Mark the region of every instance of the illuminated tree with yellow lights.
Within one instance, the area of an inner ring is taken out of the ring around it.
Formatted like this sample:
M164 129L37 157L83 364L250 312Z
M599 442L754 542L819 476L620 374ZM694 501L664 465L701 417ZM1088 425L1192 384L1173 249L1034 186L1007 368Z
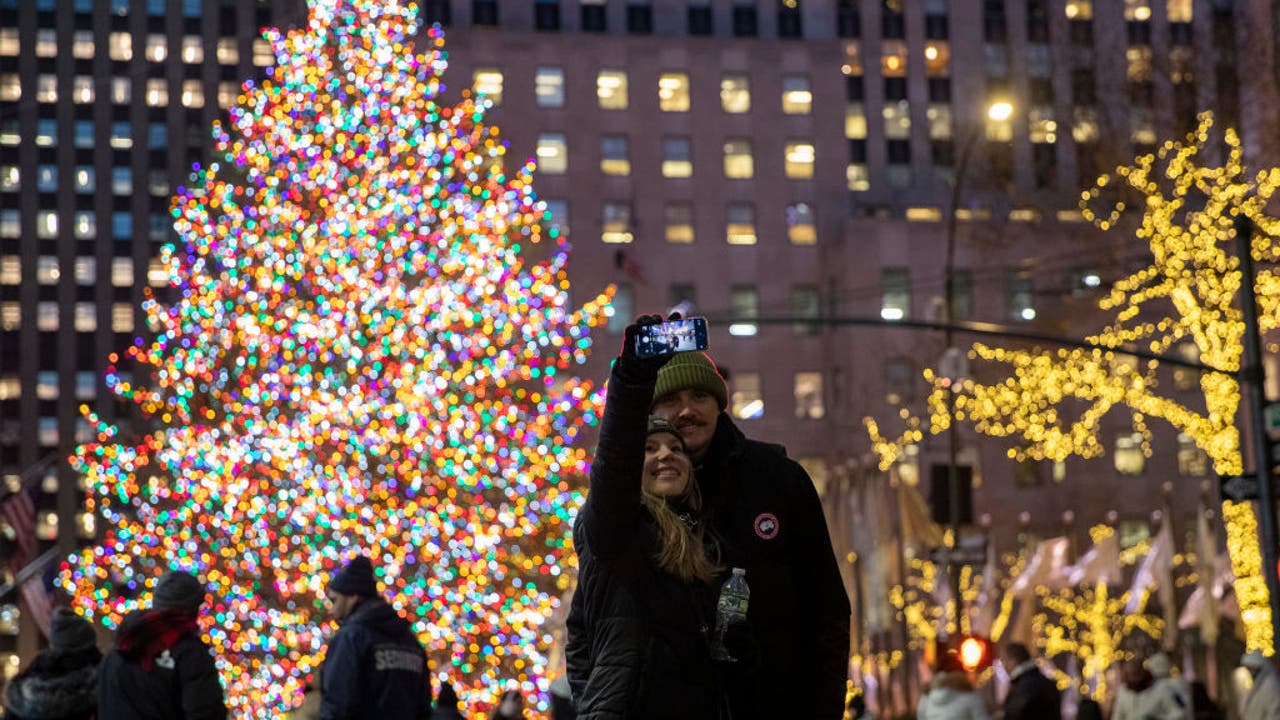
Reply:
M1195 439L1221 474L1239 474L1243 467L1236 421L1241 392L1235 376L1241 365L1244 324L1236 300L1243 278L1230 246L1237 214L1248 216L1261 231L1252 240L1253 256L1262 263L1280 261L1279 222L1262 211L1280 184L1280 168L1249 175L1244 166L1240 141L1233 129L1224 131L1225 161L1214 165L1206 151L1213 119L1205 113L1196 131L1181 142L1166 142L1158 151L1100 178L1079 202L1086 218L1105 231L1117 228L1122 216L1139 215L1135 235L1149 244L1152 264L1117 281L1099 302L1100 309L1114 313L1114 321L1086 340L1105 349L1014 350L975 343L970 357L1010 369L1011 374L993 383L966 381L956 389L956 419L969 422L982 434L1018 440L1010 458L1062 460L1071 455L1094 458L1104 451L1098 436L1101 419L1113 410L1125 410L1146 440L1142 450L1150 454L1148 421L1159 418ZM1223 513L1248 646L1272 652L1272 634L1255 517L1249 504L1226 502ZM1123 353L1127 347L1163 354L1184 343L1193 343L1203 364L1222 372L1202 372L1199 384L1204 406L1197 410L1160 393L1156 362L1139 365ZM926 423L912 417L897 439L885 438L872 420L866 422L883 466L888 467L906 445L946 430L950 424L946 384L933 372L925 372L934 389L928 400L930 416ZM1263 268L1256 280L1261 329L1280 327L1280 273Z
M437 103L447 62L440 29L419 33L415 3L392 0L311 0L306 26L286 32L267 29L277 62L263 83L247 83L227 122L214 126L215 154L174 197L171 211L180 240L165 253L173 301L150 298L143 308L155 337L137 340L126 354L140 380L135 386L112 366L107 384L149 419L142 439L121 437L116 427L100 422L98 441L78 448L72 461L90 483L88 503L104 529L99 543L64 562L59 580L79 612L109 627L148 602L155 579L169 568L196 572L210 592L201 630L212 645L234 718L277 717L301 699L302 688L321 660L330 629L322 602L329 577L357 552L372 556L380 592L412 623L441 677L459 687L471 714L483 712L508 683L516 683L536 713L548 709L550 617L575 562L568 540L587 452L573 441L599 410L597 389L571 372L589 356L591 328L604 321L608 293L572 308L566 271L568 248L533 191L533 163L510 162L496 128L484 124L488 102L467 92L457 104Z

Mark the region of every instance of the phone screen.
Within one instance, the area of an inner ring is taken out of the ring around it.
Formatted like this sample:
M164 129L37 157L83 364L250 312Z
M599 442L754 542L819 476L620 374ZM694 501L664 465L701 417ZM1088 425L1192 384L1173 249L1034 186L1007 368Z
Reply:
M704 350L708 347L707 336L707 327L705 318L696 317L643 326L636 337L635 354L640 357L650 357L689 351Z

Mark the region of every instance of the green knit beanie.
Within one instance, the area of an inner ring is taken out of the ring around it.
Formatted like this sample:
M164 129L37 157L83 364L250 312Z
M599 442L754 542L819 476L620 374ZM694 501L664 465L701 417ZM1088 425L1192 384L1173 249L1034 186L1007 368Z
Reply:
M659 371L653 397L654 402L668 394L683 389L697 389L705 391L717 399L720 410L724 410L728 404L727 385L713 362L706 353L695 351L674 354L671 358Z

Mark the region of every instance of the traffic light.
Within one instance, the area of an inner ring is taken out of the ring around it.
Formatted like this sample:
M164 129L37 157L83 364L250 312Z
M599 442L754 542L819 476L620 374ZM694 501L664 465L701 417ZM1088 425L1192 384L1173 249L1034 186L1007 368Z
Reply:
M992 643L988 638L977 636L966 635L960 637L956 652L961 665L967 673L979 672L991 666L994 659Z

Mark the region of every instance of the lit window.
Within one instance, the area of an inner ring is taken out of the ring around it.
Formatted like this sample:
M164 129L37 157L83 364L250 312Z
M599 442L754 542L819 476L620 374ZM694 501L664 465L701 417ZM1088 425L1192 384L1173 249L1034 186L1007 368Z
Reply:
M869 167L864 163L848 163L846 170L847 190L858 192L870 190L870 176Z
M749 112L751 101L748 75L725 75L721 80L720 93L722 107L725 112L737 114Z
M76 332L93 332L97 328L96 305L91 302L77 302L74 307L74 328Z
M627 75L624 71L610 70L602 70L598 73L597 82L597 95L599 106L603 109L626 109L628 105L628 84Z
M110 146L115 149L130 149L133 145L131 124L127 122L114 122L111 126L111 132L109 140ZM92 125L89 126L89 137L92 141Z
M8 375L10 376L0 376L0 400L6 400L21 398L21 384L19 380L16 376ZM0 310L1 315L3 310Z
M1197 388L1200 383L1200 373L1192 368L1174 367L1173 376L1175 387L1180 390L1191 390ZM1173 348L1174 354L1187 362L1200 362L1200 353L1198 347L1192 342L1181 342ZM1274 376L1268 372L1267 377L1269 381Z
M544 229L551 233L552 237L568 234L569 230L567 202L561 200L544 199L545 209L544 219L542 224Z
M1145 465L1145 457L1143 451L1143 437L1141 433L1131 433L1118 436L1115 441L1114 454L1114 466L1118 472L1128 475L1138 475L1143 472Z
M735 373L733 377L731 399L731 412L734 418L743 420L761 418L764 413L764 401L762 396L760 375L756 373Z
M750 140L742 138L727 140L724 145L724 170L726 178L735 179L748 179L753 177L753 160L751 144Z
M815 150L813 144L808 142L798 141L787 143L785 147L785 173L788 178L795 179L812 179L814 172Z
M669 178L686 178L691 176L693 168L691 155L690 142L688 138L675 138L669 137L663 139L663 153L662 174Z
M60 392L57 371L42 371L37 374L36 397L41 400L56 400L59 396Z
M557 133L546 133L540 135L537 142L536 153L538 168L543 174L564 174L567 170L567 147L565 135Z
M1152 47L1145 45L1129 46L1126 52L1127 64L1127 78L1129 82L1141 83L1150 81L1152 69Z
M620 136L606 136L601 139L601 156L600 169L605 175L624 176L630 175L630 165L627 138Z
M75 376L75 395L76 399L83 400L93 399L97 393L97 377L95 373L91 371L78 371Z
M18 75L14 73L0 73L0 101L15 101L20 99L21 95L21 83Z
M56 540L58 532L58 516L56 511L42 511L37 514L36 531L36 536L41 540ZM58 444L56 440L48 445L55 446Z
M1124 13L1126 21L1146 21L1151 19L1151 10L1149 0L1125 0L1125 9Z
M18 237L20 230L20 217L18 211L14 209L0 210L0 237L9 238L14 238Z
M19 54L20 48L20 41L17 28L10 27L8 28L0 28L0 56L15 56Z
M688 75L684 73L665 73L660 76L658 83L659 91L659 105L661 110L666 111L682 112L690 110L690 96Z
M785 114L810 114L812 107L812 93L810 88L808 75L785 75L782 80L783 91L782 96L782 109Z
M149 222L148 237L152 240L158 242L163 242L169 239L172 228L170 217L164 213L153 212L148 215L148 224Z
M865 139L867 136L867 122L864 105L860 102L851 102L846 104L845 123L845 136L849 139Z
M883 40L882 45L882 76L887 77L905 77L907 66L907 47L905 42L901 40Z
M76 193L92 193L96 188L96 174L93 166L78 166L75 168L74 181L74 185Z
M558 67L538 67L535 76L535 95L537 107L559 108L563 107L565 103L563 70Z
M255 66L262 67L266 67L272 65L275 60L274 50L271 45L267 40L260 38L255 38L252 44L252 61Z
M0 192L16 192L20 190L21 183L20 181L21 175L18 167L13 165L8 165L4 166L0 166Z
M118 333L128 333L134 331L134 314L133 307L127 303L113 303L111 307L111 321L112 331Z
M218 40L216 46L216 59L218 63L225 65L236 65L239 61L239 51L236 38L232 37L223 37Z
M81 59L90 59L94 57L95 49L95 45L92 31L76 31L73 36L73 41L72 54L74 58Z
M1055 143L1057 127L1053 114L1053 108L1049 106L1034 106L1029 109L1028 116L1030 139L1032 143Z
M131 91L131 82L129 78L125 77L114 77L111 81L111 101L116 104L126 104L130 101Z
M5 255L0 257L0 285L19 285L21 281L21 260L19 256L15 255Z
M149 78L147 82L146 101L149 106L156 107L162 107L168 105L168 89L166 81L161 78Z
M1188 46L1175 46L1170 49L1170 75L1172 82L1176 84L1191 83L1195 81L1195 52L1193 48Z
M755 336L758 332L758 323L754 321L759 317L758 290L752 285L735 285L730 287L730 300L731 320L728 330L731 336Z
M131 194L133 190L132 169L127 166L116 166L112 168L112 193L116 195L127 195Z
M133 230L132 214L128 212L112 212L112 235L115 239L122 240L132 240Z
M928 124L929 136L931 140L949 140L952 136L952 120L951 105L947 103L929 103L926 113Z
M1154 144L1157 139L1155 124L1154 112L1152 108L1134 105L1130 107L1131 141L1138 144Z
M931 40L926 42L924 52L926 72L929 77L943 77L949 75L949 43L944 40Z
M183 37L181 55L184 63L193 64L197 64L203 62L204 56L203 39L198 36L187 35Z
M46 103L53 103L57 101L58 94L57 81L57 77L53 75L42 74L37 76L36 93L36 98L37 102Z
M757 243L754 206L749 203L732 203L727 206L726 221L726 240L729 244L738 245L753 245Z
M910 301L911 297L910 272L909 268L893 267L886 267L881 270L881 284L882 298L880 314L881 318L888 321L896 321L906 319L910 314Z
M37 304L37 329L40 331L57 331L59 324L58 304L55 302L41 302Z
M16 302L4 302L0 304L0 330L12 331L20 328L21 322L21 306Z
M131 287L134 283L134 264L132 259L127 257L112 257L111 282L114 287Z
M36 176L36 187L39 192L55 192L58 186L57 175L57 167L54 165L41 165L37 167Z
M1167 0L1167 18L1170 23L1190 23L1193 19L1193 5L1192 0Z
M86 539L92 539L96 537L96 515L92 512L82 512L77 514L78 533L81 538Z
M884 120L885 138L890 139L909 139L911 123L909 103L905 100L895 102L889 101L884 104L882 112Z
M794 388L795 410L796 417L800 419L822 419L825 415L825 409L823 393L823 377L821 372L796 372L794 378Z
M148 61L157 63L162 62L167 58L167 40L165 36L160 34L150 34L146 36L145 45L144 56Z
M1032 280L1030 276L1017 271L1011 271L1006 277L1006 310L1008 319L1018 321L1027 321L1034 320L1036 316Z
M631 243L633 239L631 216L631 208L629 204L621 202L605 202L602 208L602 233L601 238L603 242L611 244Z
M220 108L227 109L233 106L239 97L240 89L239 85L235 82L227 82L218 82L217 97L217 101Z
M1191 435L1184 433L1178 433L1178 460L1179 474L1186 476L1208 476L1210 467L1208 456L1198 445Z
M497 69L489 68L478 68L473 73L473 86L478 95L488 98L494 106L500 105L502 101L504 81L503 73Z
M56 285L60 277L60 270L58 258L54 256L39 256L37 259L36 272L36 279L38 284L45 285Z
M1067 0L1065 11L1066 17L1071 20L1090 20L1092 17L1092 0Z
M820 314L820 299L817 287L812 285L796 285L791 288L790 299L790 309L793 317L817 319ZM818 324L810 322L799 322L792 325L792 332L797 335L816 335L818 331Z
M108 37L108 52L111 59L117 61L128 61L132 59L132 35L127 32L111 32Z
M93 211L77 211L74 216L73 223L73 233L76 239L94 239L96 235L96 217Z
M844 76L859 76L863 74L863 68L860 55L860 46L858 41L847 41L844 45L844 53L845 57L841 69Z
M148 263L147 280L147 284L153 287L160 287L168 285L170 280L170 273L163 261L159 258L154 258Z
M197 80L184 80L182 87L182 105L186 107L192 107L194 108L203 107L205 101L203 87L201 81Z
M693 205L684 201L665 204L664 211L665 238L667 242L685 244L694 242L695 237Z
M74 266L74 272L75 284L83 286L91 286L95 284L97 279L96 264L96 258L89 256L76 256Z
M59 442L58 422L56 417L39 417L38 421L37 434L38 443L43 447L56 447ZM38 537L47 532L45 522L50 513L44 512L38 514L36 532ZM52 516L56 521L56 513Z
M797 203L786 206L786 220L788 239L792 244L801 245L814 245L817 239L815 218L813 207L807 203Z
M1099 139L1100 135L1097 109L1092 106L1076 106L1073 110L1073 124L1072 133L1074 141L1079 144L1095 142Z
M12 116L7 118L0 117L0 145L17 146L21 141L21 136L18 131L18 119Z
M42 29L37 31L35 46L35 53L37 57L55 57L57 54L57 43L56 30L52 29Z

